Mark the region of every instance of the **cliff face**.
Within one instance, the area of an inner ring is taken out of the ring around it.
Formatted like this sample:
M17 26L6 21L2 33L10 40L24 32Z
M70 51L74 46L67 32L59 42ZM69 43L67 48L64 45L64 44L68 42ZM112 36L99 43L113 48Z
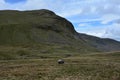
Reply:
M74 28L72 24L67 20L66 19L61 17L57 15L53 12L48 10L42 9L43 10L25 11L13 11L9 10L5 11L0 11L0 45L4 45L8 44L10 45L17 44L21 45L26 44L32 44L36 43L39 44L44 43L48 43L52 44L53 43L62 45L66 44L70 46L73 46L77 48L82 50L82 49L86 50L85 49L89 51L90 50L95 51L93 50L104 51L108 51L119 50L120 48L120 43L116 41L108 39L101 39L96 37L90 36L83 34L77 33Z

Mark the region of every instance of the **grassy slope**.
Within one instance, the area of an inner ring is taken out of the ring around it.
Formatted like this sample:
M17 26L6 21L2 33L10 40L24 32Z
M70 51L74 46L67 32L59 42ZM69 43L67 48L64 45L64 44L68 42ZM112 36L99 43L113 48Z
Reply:
M112 40L106 40L91 36L79 34L76 32L73 26L70 22L63 18L50 11L46 10L25 11L11 11L7 10L9 11L0 11L0 45L12 45L10 46L17 45L26 45L30 44L31 46L35 44L37 44L41 45L41 43L48 43L64 45L69 45L68 48L71 47L76 50L76 47L80 53L83 52L100 51L115 51L120 49L120 43ZM46 44L45 46L47 46Z
M40 57L39 55L43 54L44 52L52 54L53 53L69 53L67 54L74 52L85 53L94 51L98 51L97 50L88 45L81 40L76 39L73 37L75 37L74 33L76 33L71 23L67 21L67 20L56 15L52 12L49 11L47 12L43 10L44 11L39 11L35 10L37 11L27 11L23 12L15 11L1 11L0 14L0 54L0 59L15 59L28 58L32 58L30 57L37 58L33 56L37 56ZM22 57L21 55L22 53ZM87 48L84 48L85 47Z
M114 53L101 53L83 54L77 54L64 58L65 62L66 63L62 65L58 65L57 63L57 59L59 59L59 58L64 56L62 55L60 55L58 56L54 54L55 55L48 55L50 56L44 59L37 59L19 60L8 60L0 61L0 79L3 80L120 80L120 52L116 52Z
M58 44L48 44L50 43L46 44L43 43L39 44L29 44L25 45L27 44L21 46L19 45L20 46L16 45L12 46L8 45L0 46L0 60L12 60L21 59L25 59L40 58L38 59L42 58L47 57L45 56L50 57L52 55L57 55L59 58L59 55L64 55L61 57L66 57L68 55L73 55L77 53L80 54L80 53L83 54L88 53L88 51L84 49L79 49L78 47L71 45L73 46L68 45ZM89 53L93 52L94 51L90 51L89 49Z
M73 26L70 22L65 19L61 17L56 15L56 14L51 11L47 10L43 10L27 11L17 11L8 10L4 11L0 11L0 45L10 44L14 45L15 44L31 44L43 42L52 43L69 44L73 44L79 47L81 48L79 49L84 49L85 46L87 51L88 50L96 51L95 47L96 48L103 51L115 50L115 51L120 49L120 43L116 41L108 39L102 39L95 37L82 34L78 34L75 30Z

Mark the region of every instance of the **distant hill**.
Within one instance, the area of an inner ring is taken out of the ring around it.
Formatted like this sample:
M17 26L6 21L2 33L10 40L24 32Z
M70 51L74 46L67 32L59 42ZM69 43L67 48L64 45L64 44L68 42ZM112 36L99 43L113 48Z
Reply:
M77 33L74 28L71 22L70 22L64 18L61 17L57 15L53 12L48 10L42 9L42 10L24 11L6 10L0 11L0 45L3 46L7 45L12 46L16 45L20 46L24 46L29 44L32 45L44 45L58 45L63 46L65 45L74 50L78 50L78 52L86 52L105 51L116 51L120 50L120 42L110 39L102 39L97 37L91 36L85 34ZM65 49L67 48L62 48Z

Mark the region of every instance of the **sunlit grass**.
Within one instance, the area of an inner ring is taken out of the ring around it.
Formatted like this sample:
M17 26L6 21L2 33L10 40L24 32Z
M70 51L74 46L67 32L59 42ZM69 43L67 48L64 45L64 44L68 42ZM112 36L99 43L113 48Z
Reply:
M60 57L54 58L55 57L50 58L40 59L30 59L12 60L1 60L0 63L0 80L120 80L120 59L119 52L116 53L115 52L113 57L113 53L101 54L103 53L87 54L83 55L83 54L75 56L70 56L66 58L62 58L65 60L65 64L61 65L57 64L57 59ZM55 56L57 55L52 55ZM116 55L118 56L115 56Z

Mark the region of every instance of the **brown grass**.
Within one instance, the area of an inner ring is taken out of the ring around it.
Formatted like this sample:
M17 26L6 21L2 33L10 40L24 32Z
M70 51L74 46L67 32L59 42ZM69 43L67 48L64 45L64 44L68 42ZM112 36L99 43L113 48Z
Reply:
M114 57L113 55L112 57L113 53L106 54L85 54L64 58L65 62L65 64L61 65L57 64L57 60L56 58L40 59L32 59L14 60L1 60L0 63L0 80L120 80L120 56L118 56L119 53L114 53ZM116 57L115 54L117 55Z

